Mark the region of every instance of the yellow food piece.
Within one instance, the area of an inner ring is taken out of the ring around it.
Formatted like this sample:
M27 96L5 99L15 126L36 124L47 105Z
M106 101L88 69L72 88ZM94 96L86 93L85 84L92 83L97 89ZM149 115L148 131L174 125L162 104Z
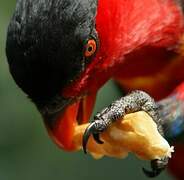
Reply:
M141 111L139 112L133 113L125 116L123 120L120 120L112 124L105 132L101 134L101 138L104 142L104 144L100 145L95 142L91 136L89 140L87 148L89 153L95 158L100 158L104 156L114 157L119 158L123 158L127 156L130 151L139 157L139 158L148 160L157 159L167 156L167 157L171 157L171 153L173 152L173 148L168 143L158 132L156 123L152 119L147 113ZM74 142L78 147L78 149L81 149L82 139L83 134L86 128L90 124L86 124L77 127L75 131L75 138Z

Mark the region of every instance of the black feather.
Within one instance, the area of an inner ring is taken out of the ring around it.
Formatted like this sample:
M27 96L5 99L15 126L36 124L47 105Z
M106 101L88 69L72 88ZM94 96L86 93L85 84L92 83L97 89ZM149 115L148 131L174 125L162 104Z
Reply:
M12 73L13 77L17 83L28 95L34 102L43 104L47 102L59 93L61 93L62 89L76 78L84 69L86 65L83 54L83 47L86 40L92 36L97 38L95 27L95 19L97 3L97 0L18 0L15 11L8 28L6 51L11 73Z

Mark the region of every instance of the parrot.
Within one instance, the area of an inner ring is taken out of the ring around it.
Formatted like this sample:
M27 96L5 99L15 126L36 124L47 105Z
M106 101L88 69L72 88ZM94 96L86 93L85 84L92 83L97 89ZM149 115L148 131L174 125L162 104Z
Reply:
M95 115L83 135L83 146L84 152L88 152L86 148L88 140L91 135L97 143L102 144L103 142L100 138L100 134L106 130L110 125L127 114L139 111L144 111L150 115L157 125L158 131L172 142L177 144L177 139L181 136L184 129L184 38L184 0L178 0L67 0L17 0L16 6L8 27L6 45L6 52L10 73L17 84L28 97L35 105L42 116L45 125L49 135L56 144L62 149L69 152L75 151L77 147L73 144L74 132L75 127L89 122L93 109L95 105L95 101L98 91L108 80L113 79L126 95L115 101ZM158 175L164 170L168 163L168 157L161 159L157 159L151 160L151 170L142 169L148 177L154 177ZM174 173L175 165L169 167ZM177 154L173 161L177 159Z

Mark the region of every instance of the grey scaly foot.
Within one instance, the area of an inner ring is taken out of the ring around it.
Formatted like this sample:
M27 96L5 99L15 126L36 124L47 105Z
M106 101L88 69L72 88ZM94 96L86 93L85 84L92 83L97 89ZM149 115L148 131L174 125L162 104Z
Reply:
M102 144L103 142L100 138L100 133L104 132L112 123L118 120L123 118L126 114L128 114L140 111L144 111L149 114L156 123L158 128L159 132L163 135L162 127L160 118L159 117L158 108L154 100L146 93L142 91L134 91L126 96L121 98L118 100L114 102L104 109L94 117L94 121L92 121L90 125L87 128L83 136L83 149L86 154L86 149L87 143L90 135L93 135L94 138L97 143ZM151 177L156 176L164 169L163 166L165 167L165 164L167 164L165 159L163 160L155 160L151 161L151 163L152 171L150 171L143 169L144 173L148 176Z

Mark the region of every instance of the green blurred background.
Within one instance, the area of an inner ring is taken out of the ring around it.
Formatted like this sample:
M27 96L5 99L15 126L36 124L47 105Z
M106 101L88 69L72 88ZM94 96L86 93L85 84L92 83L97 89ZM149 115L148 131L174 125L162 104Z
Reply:
M51 141L47 134L41 118L35 107L26 97L16 85L9 73L5 55L6 30L15 6L15 0L0 0L0 180L42 180L40 179L49 180L53 179L56 180L92 180L96 179L111 180L115 179L120 180L131 180L138 179L143 180L148 179L142 173L141 168L144 166L148 167L150 163L138 160L135 156L131 155L124 160L119 160L111 158L104 158L100 160L95 160L89 155L84 155L83 152L71 153L64 152L56 147ZM115 99L121 96L120 90L110 81L99 93L97 102L96 109L100 110ZM169 180L174 179L165 172L155 179L160 180Z

